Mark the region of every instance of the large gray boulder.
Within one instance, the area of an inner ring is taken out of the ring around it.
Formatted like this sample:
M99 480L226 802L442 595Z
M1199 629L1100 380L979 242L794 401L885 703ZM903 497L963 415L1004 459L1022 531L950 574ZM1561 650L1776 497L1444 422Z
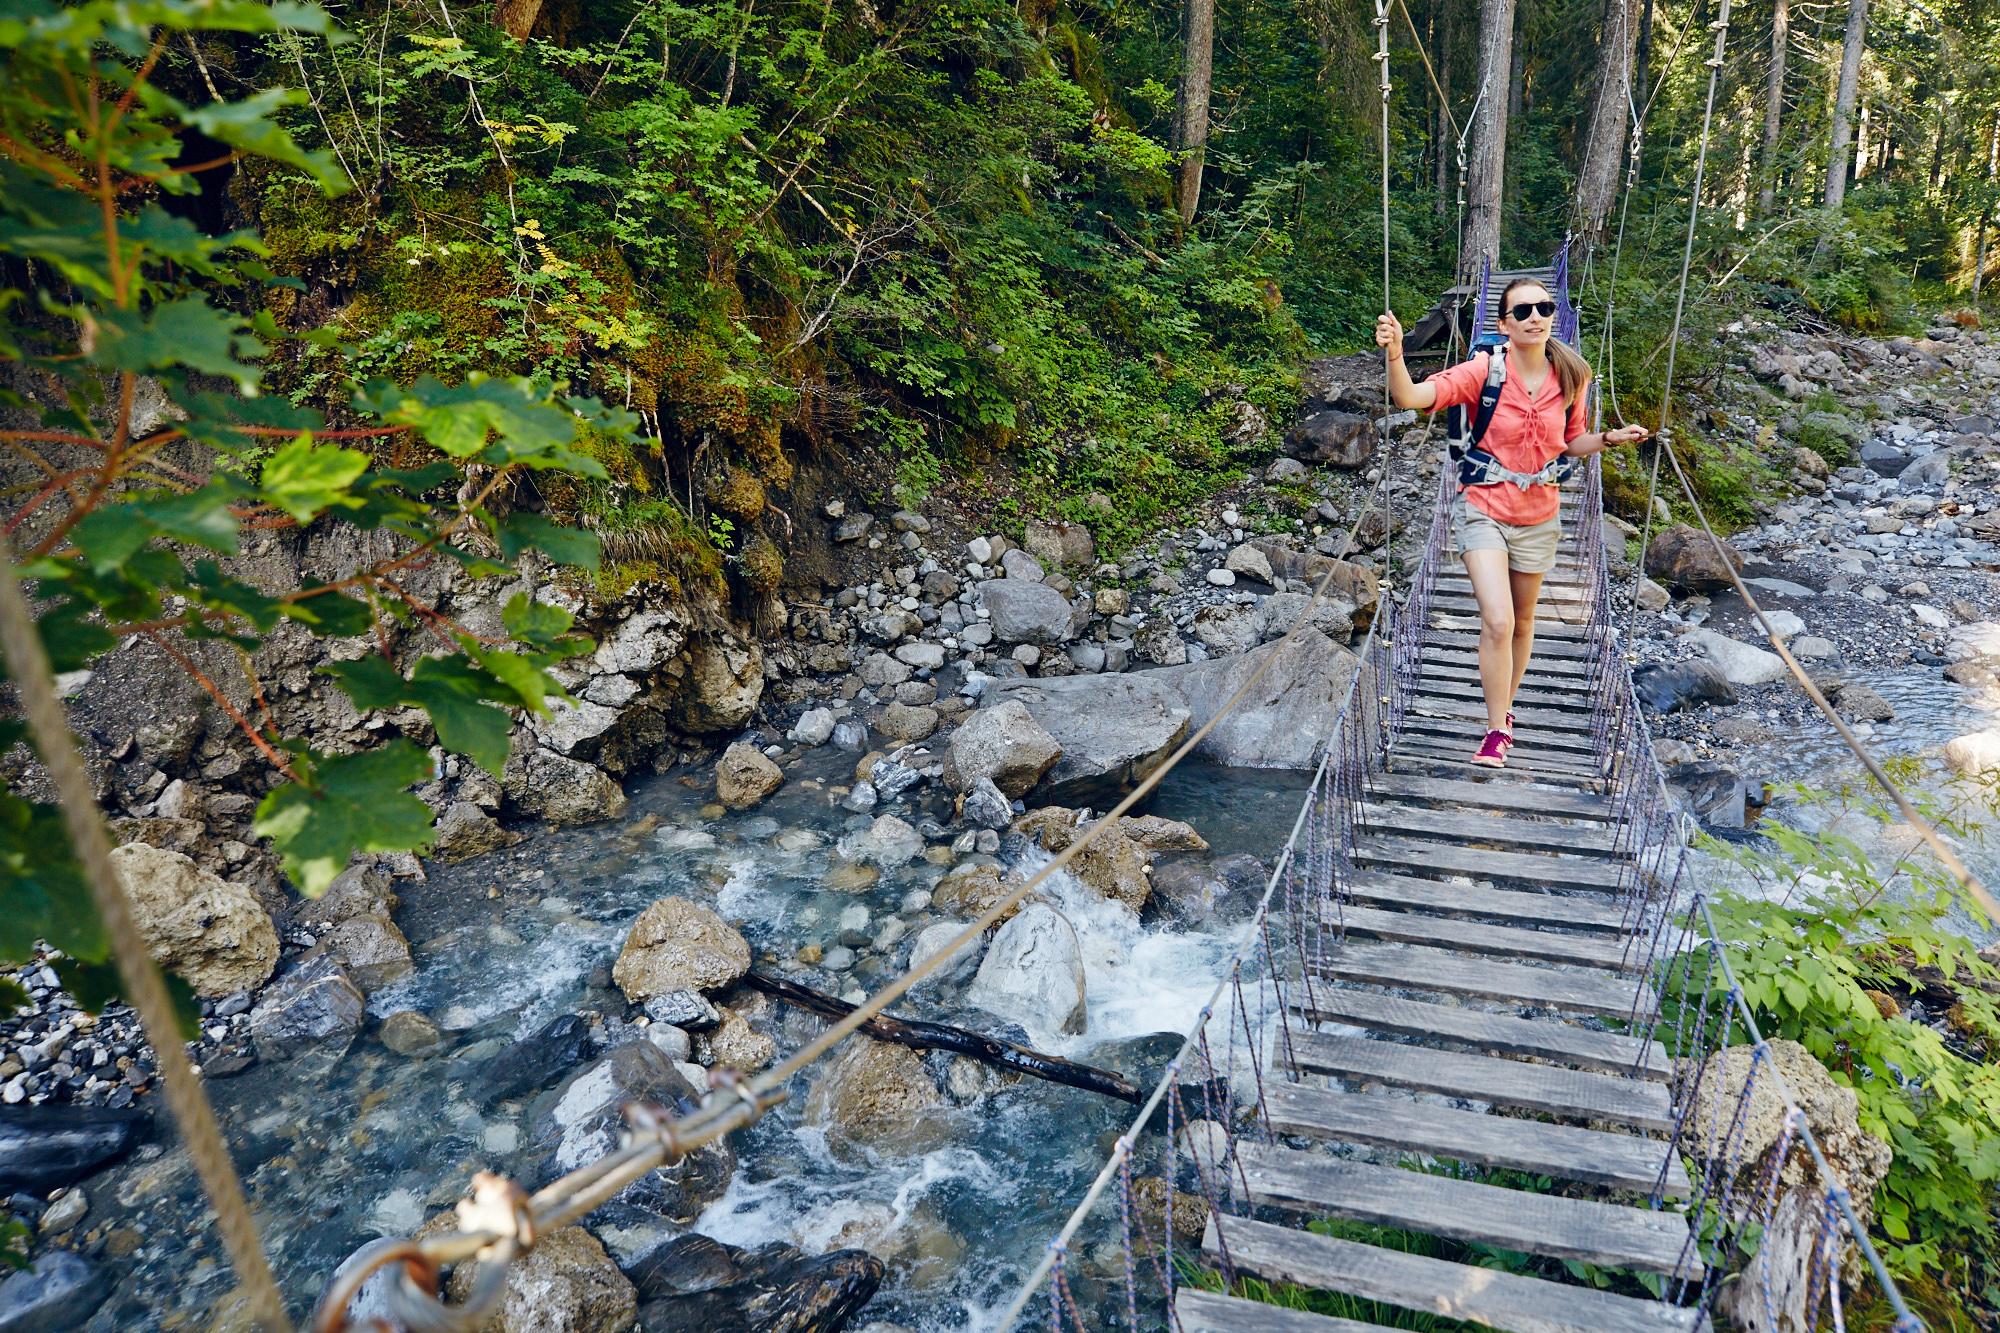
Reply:
M1710 630L1698 629L1689 632L1685 640L1698 648L1722 673L1732 686L1750 686L1772 683L1785 678L1789 673L1782 659L1776 654Z
M593 765L563 756L534 743L517 744L504 771L503 791L514 812L540 817L557 825L592 823L622 815L627 799L616 781Z
M989 622L996 637L1003 642L1055 645L1073 638L1079 629L1075 610L1063 595L1047 584L1023 578L1011 578L984 581L977 585L978 596L989 614Z
M752 744L740 741L728 746L716 766L717 798L731 810L751 809L778 789L784 781L783 771Z
M1268 644L1249 653L1150 672L1185 699L1193 728L1205 726L1268 659L1271 665L1246 695L1201 743L1196 752L1217 763L1237 767L1309 769L1332 726L1358 664L1358 657L1314 629L1304 628L1290 640Z
M1764 1192L1762 1237L1757 1260L1758 1280L1724 1285L1719 1303L1734 1327L1756 1333L1775 1333L1814 1326L1811 1314L1827 1189L1843 1184L1862 1227L1870 1224L1875 1195L1893 1160L1890 1146L1860 1126L1856 1091L1839 1083L1800 1043L1782 1039L1769 1042L1769 1063L1759 1071L1752 1046L1730 1046L1710 1056L1695 1083L1696 1092L1687 1124L1736 1124L1723 1171L1735 1170L1735 1188L1743 1198ZM1784 1128L1789 1109L1778 1090L1781 1082L1794 1098L1833 1174L1824 1179L1814 1160ZM1858 1277L1862 1261L1846 1246L1846 1279ZM1699 1143L1693 1148L1698 1160L1710 1150ZM1782 1142L1787 1150L1783 1161L1773 1163Z
M1257 624L1260 638L1265 641L1281 637L1311 608L1306 624L1335 643L1345 645L1351 642L1355 609L1351 604L1331 596L1314 605L1308 593L1278 592L1264 599L1257 608Z
M1379 600L1380 573L1365 565L1317 552L1302 552L1268 538L1253 538L1249 544L1263 553L1277 578L1301 580L1316 590L1323 579L1327 579L1327 596L1339 599L1357 610L1368 611Z
M921 1058L910 1049L857 1036L824 1065L807 1095L805 1121L843 1139L891 1151L919 1151L936 1140L940 1115L947 1105Z
M679 897L665 897L649 905L635 921L613 969L613 979L631 1002L640 1004L655 996L686 990L721 990L731 985L748 970L751 960L749 946L742 936L707 906Z
M613 1048L598 1060L534 1102L530 1114L537 1149L545 1154L546 1175L570 1172L615 1150L626 1128L625 1106L636 1101L663 1106L676 1115L693 1110L701 1094L677 1069L672 1059L651 1041L637 1040ZM726 1190L736 1167L734 1152L725 1140L698 1147L678 1163L656 1169L619 1195L617 1203L642 1216L689 1222Z
M318 941L305 957L332 956L364 994L370 994L408 975L415 968L409 943L392 917L400 902L388 877L369 865L352 866L335 879L320 899L301 904L295 915L295 924L309 930Z
M1287 454L1296 459L1350 469L1364 466L1375 452L1378 434L1370 417L1331 408L1307 415L1286 434L1284 445Z
M199 996L219 997L259 987L271 976L279 956L279 942L273 922L253 891L203 870L184 854L133 842L113 849L111 857L137 924L155 961L184 978Z
M1088 528L1081 524L1063 521L1047 522L1029 520L1025 526L1024 542L1027 552L1046 566L1056 568L1087 569L1094 563L1096 555L1094 540Z
M1731 567L1740 572L1743 566L1743 558L1724 540L1720 553L1704 531L1685 524L1674 524L1654 537L1646 552L1644 572L1662 583L1687 592L1711 591L1731 585Z
M538 1238L533 1250L509 1267L499 1309L480 1326L482 1333L618 1333L634 1327L638 1312L637 1290L598 1240L581 1226L570 1225ZM463 1302L472 1293L476 1265L465 1263L454 1268L447 1290L452 1299Z
M259 1058L280 1061L312 1050L318 1062L329 1066L345 1054L363 1024L366 1000L338 961L328 955L302 961L266 990L248 1017L249 1031Z
M956 791L971 792L982 779L988 780L1010 799L1024 796L1058 762L1063 748L1018 699L1007 699L974 713L951 735L945 776Z
M965 997L968 1003L1019 1023L1038 1036L1082 1033L1086 1027L1085 971L1075 930L1064 916L1046 903L1031 902L999 929Z
M1011 702L1023 706L1060 747L1060 757L1041 782L1051 795L1137 782L1159 764L1187 735L1191 713L1188 703L1161 672L1010 680L988 688L995 707Z

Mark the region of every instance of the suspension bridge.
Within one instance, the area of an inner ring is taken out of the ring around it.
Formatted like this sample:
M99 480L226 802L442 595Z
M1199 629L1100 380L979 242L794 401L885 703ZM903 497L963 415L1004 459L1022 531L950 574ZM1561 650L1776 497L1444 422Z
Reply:
M1489 773L1464 762L1485 728L1476 667L1479 612L1464 574L1447 562L1449 469L1442 476L1408 596L1377 629L1280 873L1284 894L1250 994L1234 990L1229 1006L1253 1035L1219 1054L1251 1077L1200 1078L1201 1104L1171 1088L1207 1216L1199 1257L1228 1290L1251 1278L1494 1327L1535 1331L1705 1328L1703 1304L1648 1294L1635 1278L1686 1291L1703 1287L1707 1271L1681 1208L1696 1192L1677 1141L1694 1079L1659 1038L1661 935L1672 920L1682 841L1626 677L1613 620L1595 459L1562 496L1566 549L1545 583L1535 656L1517 703L1517 744L1506 769ZM1381 1326L1295 1311L1192 1284L1173 1293L1173 1321L1185 1333L1207 1330L1351 1330ZM1444 1259L1408 1244L1410 1235L1582 1264L1622 1276L1607 1289ZM1518 275L1541 279L1559 299L1558 333L1575 338L1564 255L1547 269L1481 275L1472 326L1484 330L1497 292ZM1302 1229L1305 1219L1336 1219L1390 1229L1389 1245Z

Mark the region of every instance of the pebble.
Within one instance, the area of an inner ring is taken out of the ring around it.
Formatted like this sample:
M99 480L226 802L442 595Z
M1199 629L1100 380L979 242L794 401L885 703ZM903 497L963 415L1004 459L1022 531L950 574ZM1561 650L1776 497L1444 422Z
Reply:
M80 1187L74 1187L60 1192L47 1208L40 1219L39 1228L44 1235L59 1235L71 1229L86 1216L89 1205L88 1197Z

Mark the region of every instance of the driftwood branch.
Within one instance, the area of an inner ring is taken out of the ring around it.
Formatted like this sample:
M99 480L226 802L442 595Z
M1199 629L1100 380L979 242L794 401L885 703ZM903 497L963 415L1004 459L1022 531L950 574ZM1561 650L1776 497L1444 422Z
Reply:
M893 1017L885 1014L866 1021L859 1030L873 1038L919 1050L934 1049L948 1051L1018 1073L1108 1096L1136 1105L1142 1100L1140 1090L1122 1076L947 1024ZM857 1007L841 999L788 980L753 970L744 977L742 983L781 1002L834 1019L844 1018Z

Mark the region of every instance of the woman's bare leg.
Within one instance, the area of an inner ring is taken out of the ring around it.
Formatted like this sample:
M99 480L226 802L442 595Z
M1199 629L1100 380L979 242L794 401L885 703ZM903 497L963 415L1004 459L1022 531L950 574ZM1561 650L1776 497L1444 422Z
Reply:
M1514 648L1517 632L1513 598L1505 550L1481 549L1464 552L1463 558L1480 612L1479 667L1489 730L1505 730L1505 719L1519 675L1514 663Z
M1544 574L1509 570L1508 574L1513 614L1513 631L1511 649L1511 676L1505 711L1511 710L1513 701L1518 693L1534 647L1537 605Z

